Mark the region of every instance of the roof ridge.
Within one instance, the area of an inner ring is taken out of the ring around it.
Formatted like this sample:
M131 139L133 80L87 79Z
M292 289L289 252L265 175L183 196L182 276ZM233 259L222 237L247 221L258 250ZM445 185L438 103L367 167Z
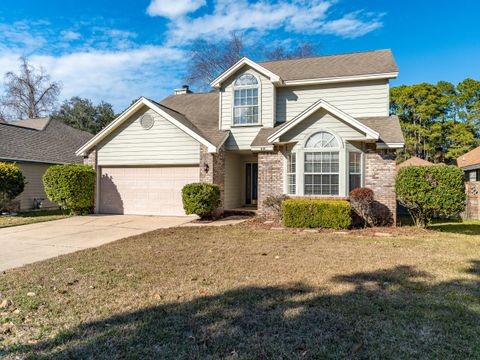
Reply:
M12 123L7 121L8 122L0 122L0 126L9 126L11 127L24 129L31 130L39 132L43 130L43 129L41 130L30 127L23 126L19 125L13 124Z
M374 52L391 51L390 47L385 49L368 50L362 51L356 51L341 53L333 54L317 55L313 55L296 58L273 60L256 62L259 64L272 63L279 62L283 62L306 59L319 58L338 56L356 54L370 53Z

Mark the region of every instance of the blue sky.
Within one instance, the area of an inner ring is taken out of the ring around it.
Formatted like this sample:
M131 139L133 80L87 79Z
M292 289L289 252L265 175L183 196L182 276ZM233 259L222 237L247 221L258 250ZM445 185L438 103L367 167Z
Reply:
M246 0L151 0L126 1L20 0L2 0L0 4L0 73L17 69L19 56L27 56L35 65L44 67L53 79L63 82L62 99L77 95L97 101L104 100L112 103L117 111L125 108L131 100L142 95L156 99L161 99L183 83L189 45L198 38L221 40L231 31L243 32L247 43L270 47L280 44L290 46L307 41L316 45L320 54L327 54L388 48L392 49L400 69L400 76L392 85L444 81L458 82L467 77L480 78L480 29L478 25L479 1L379 0L310 0L267 0L254 2Z

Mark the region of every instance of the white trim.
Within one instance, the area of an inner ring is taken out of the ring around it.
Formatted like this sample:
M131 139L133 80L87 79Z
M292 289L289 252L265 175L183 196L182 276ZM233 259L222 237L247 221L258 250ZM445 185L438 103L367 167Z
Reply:
M85 156L90 149L108 136L113 131L144 105L153 110L199 142L207 147L209 152L213 153L217 151L217 147L212 144L207 140L171 116L151 101L143 97L142 97L128 108L118 117L80 148L74 153L78 156Z
M377 149L401 149L403 148L405 144L403 143L377 143L376 146Z
M274 145L269 145L265 146L251 146L251 151L254 152L271 151L275 150L274 149Z
M12 158L2 157L1 156L0 161L6 160L4 161L11 162L15 162L30 163L34 163L50 165L58 165L69 164L73 162L57 162L47 161L33 160L17 158Z
M332 77L311 79L289 80L285 80L282 85L285 86L312 85L319 84L335 83L346 82L361 81L365 80L388 79L392 79L398 77L398 72L393 72L389 73L372 74L362 75L346 76Z
M266 76L274 83L280 84L282 82L281 78L277 75L268 70L257 63L245 57L242 58L228 69L211 82L210 85L215 88L219 88L223 82L227 79L242 67L245 65L247 65Z
M339 109L324 100L319 100L313 104L295 117L267 138L267 141L271 143L279 140L280 136L284 134L290 130L295 126L310 116L321 108L343 120L358 130L365 133L367 140L379 140L379 133L373 130Z

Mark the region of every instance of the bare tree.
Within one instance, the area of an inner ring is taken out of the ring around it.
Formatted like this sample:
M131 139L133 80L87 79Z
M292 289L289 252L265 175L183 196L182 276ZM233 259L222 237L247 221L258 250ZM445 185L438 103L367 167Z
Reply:
M47 115L52 111L59 95L61 86L58 82L51 82L50 77L43 68L36 68L29 64L27 58L20 58L20 69L19 74L12 72L5 73L5 95L0 101L0 106L4 108L5 113L12 117L19 119L30 118L35 118Z
M300 58L311 56L315 55L316 53L315 47L308 43L304 43L299 45L295 48L293 50L289 50L282 46L277 47L272 50L265 53L265 59L271 61L276 60L280 60Z
M199 40L194 43L190 51L190 62L187 73L186 80L189 84L196 85L203 89L208 88L210 81L234 64L242 57L243 45L242 37L238 34L232 31L230 38L226 42L216 43L205 40Z

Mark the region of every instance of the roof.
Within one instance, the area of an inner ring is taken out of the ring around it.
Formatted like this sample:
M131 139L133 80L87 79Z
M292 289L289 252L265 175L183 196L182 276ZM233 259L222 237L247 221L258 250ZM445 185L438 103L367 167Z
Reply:
M259 62L260 65L279 76L285 81L337 77L366 75L398 72L398 68L390 49L379 50L332 55L309 57L294 59L265 62Z
M84 143L93 137L92 134L73 128L58 120L46 118L41 118L37 127L34 123L29 126L17 126L19 122L11 123L0 123L0 159L7 160L26 161L50 163L82 163L83 158L75 156L75 150ZM29 119L23 124L28 124L34 121L34 119Z
M355 118L359 121L368 127L380 134L379 142L387 144L404 144L405 141L398 116L394 115L389 116L371 117L361 117Z
M458 167L463 168L471 167L480 164L480 146L476 148L459 157L456 161Z
M404 161L398 165L397 164L397 168L401 168L411 166L429 166L436 165L428 161L415 156Z
M38 130L43 130L48 123L50 119L49 117L44 117L42 118L33 118L21 120L15 120L10 122L10 124L23 127L30 128Z
M159 102L160 105L175 112L170 115L188 122L196 128L199 134L204 137L216 146L220 146L223 142L229 131L222 131L218 129L219 105L219 97L217 92L209 92L207 93L192 93L176 95L171 95Z
M397 116L383 116L381 117L367 117L355 118L360 122L375 131L379 134L379 142L382 144L404 144L404 139L399 120ZM262 128L252 142L251 146L258 147L272 145L268 142L268 138L274 133L287 124L287 122L272 128Z

